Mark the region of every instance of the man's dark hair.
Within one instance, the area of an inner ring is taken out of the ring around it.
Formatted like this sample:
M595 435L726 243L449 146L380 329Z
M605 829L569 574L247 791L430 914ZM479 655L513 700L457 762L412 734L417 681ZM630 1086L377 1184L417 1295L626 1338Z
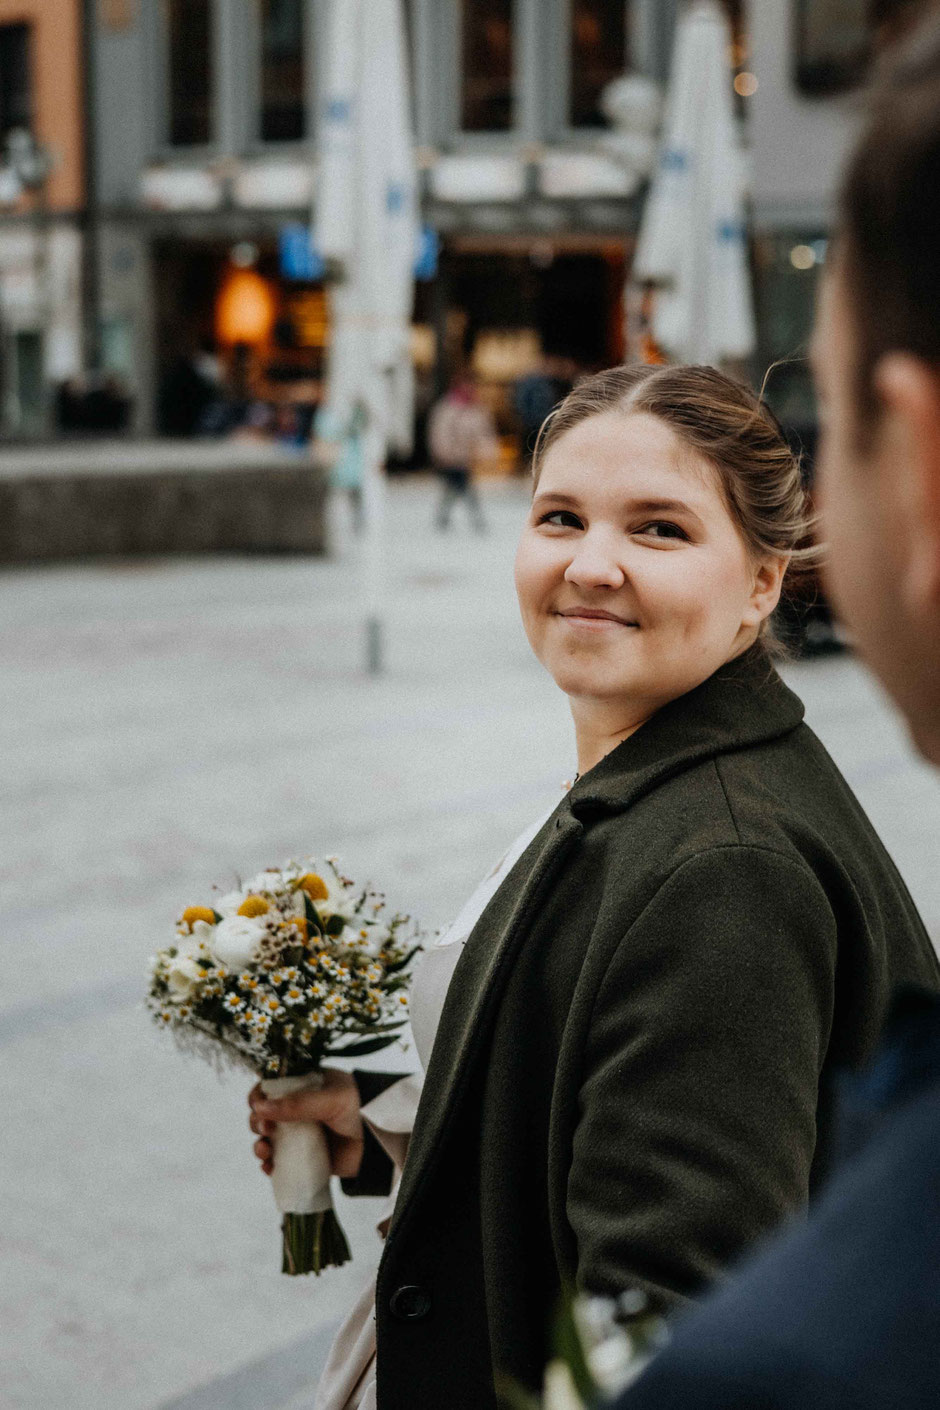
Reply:
M880 47L897 41L922 20L927 0L869 0L867 19L870 26L874 31L876 45Z
M882 62L873 89L866 125L848 166L840 201L839 235L840 257L858 341L858 388L860 408L870 418L877 410L871 375L879 357L890 351L906 351L940 366L940 15L933 14L904 45L891 51Z

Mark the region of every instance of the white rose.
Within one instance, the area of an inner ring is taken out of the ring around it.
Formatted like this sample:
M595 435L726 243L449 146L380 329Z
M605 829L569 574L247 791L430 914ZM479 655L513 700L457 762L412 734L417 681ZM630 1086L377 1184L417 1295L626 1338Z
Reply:
M246 890L233 890L214 901L214 910L224 918L235 915L248 893Z
M314 902L318 913L324 920L332 916L339 916L348 921L353 917L358 896L354 891L348 890L330 879L323 878L328 891L328 897L324 899L319 899Z
M205 921L195 921L190 932L178 934L176 949L180 955L193 956L198 954L202 945L209 946L215 926Z
M195 987L202 977L201 967L190 955L179 953L169 962L167 969L167 981L174 1000L181 1002L190 997Z
M210 943L211 952L217 961L230 969L239 969L252 962L257 956L259 944L267 932L264 923L256 918L229 915L216 925Z

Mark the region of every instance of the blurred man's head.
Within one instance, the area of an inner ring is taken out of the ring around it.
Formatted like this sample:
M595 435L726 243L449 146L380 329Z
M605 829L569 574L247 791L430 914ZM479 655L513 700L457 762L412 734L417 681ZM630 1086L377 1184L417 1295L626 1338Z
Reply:
M929 7L930 0L869 0L868 11L868 19L874 33L876 49L881 50L895 44L902 39L922 21L925 9Z
M933 21L890 61L874 94L867 125L850 163L843 188L836 253L823 293L814 342L814 360L822 408L823 430L819 462L825 536L831 547L830 589L862 652L904 711L917 743L928 757L940 764L940 22Z
M453 376L449 385L448 395L452 400L462 404L471 404L476 400L477 394L476 384L472 373L464 369Z

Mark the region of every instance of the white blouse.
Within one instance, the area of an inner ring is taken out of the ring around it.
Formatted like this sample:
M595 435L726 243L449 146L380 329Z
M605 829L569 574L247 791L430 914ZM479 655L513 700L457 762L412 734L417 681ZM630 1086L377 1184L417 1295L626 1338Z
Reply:
M416 965L411 994L411 1025L421 1066L427 1068L448 988L461 951L474 926L502 882L555 809L555 803L519 836L475 890L451 925L445 929ZM373 1270L361 1293L336 1335L318 1389L314 1410L376 1410L375 1357L375 1299L377 1270ZM422 1089L423 1075L417 1072L397 1082L363 1107L360 1114L395 1165L394 1186L377 1227L384 1238L392 1212Z

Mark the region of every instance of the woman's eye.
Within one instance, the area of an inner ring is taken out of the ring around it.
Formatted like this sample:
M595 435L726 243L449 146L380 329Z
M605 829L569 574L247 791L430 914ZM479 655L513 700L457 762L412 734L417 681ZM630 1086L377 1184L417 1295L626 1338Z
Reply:
M545 514L538 520L539 524L549 524L560 527L574 527L579 528L583 527L581 520L572 512L564 510L557 510Z
M653 521L642 526L638 532L644 535L662 538L671 538L688 541L688 536L684 530L676 524L669 521Z

